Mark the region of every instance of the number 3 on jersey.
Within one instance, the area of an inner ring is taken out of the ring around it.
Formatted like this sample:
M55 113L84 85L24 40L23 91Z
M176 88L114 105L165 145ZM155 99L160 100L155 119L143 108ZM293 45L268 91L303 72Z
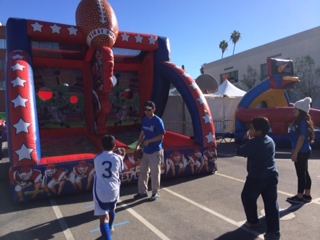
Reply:
M111 170L112 166L112 162L108 161L106 161L102 162L103 167L105 165L106 165L104 169L105 171L106 172L101 175L105 178L110 178L112 176L112 172Z

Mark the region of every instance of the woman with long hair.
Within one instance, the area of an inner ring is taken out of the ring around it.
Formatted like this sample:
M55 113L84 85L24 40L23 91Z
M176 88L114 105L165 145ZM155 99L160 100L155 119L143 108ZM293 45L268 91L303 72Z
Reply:
M310 104L313 100L309 97L307 97L298 101L294 104L294 115L295 119L290 129L291 142L292 150L292 156L291 158L294 163L297 176L298 180L298 186L297 195L286 199L291 203L303 203L312 201L311 192L311 186L312 182L308 170L308 160L311 155L312 150L311 145L314 141L315 137L313 124L310 114L309 116Z

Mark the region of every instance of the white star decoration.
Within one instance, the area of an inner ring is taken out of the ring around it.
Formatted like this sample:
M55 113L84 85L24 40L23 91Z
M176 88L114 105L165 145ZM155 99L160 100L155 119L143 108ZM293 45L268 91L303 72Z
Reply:
M72 25L71 27L67 28L69 31L69 35L73 35L77 36L77 33L78 29L73 27Z
M29 133L28 128L31 124L27 122L26 122L22 119L20 118L19 122L13 125L14 128L16 128L16 134L20 133L21 132Z
M24 159L28 159L31 160L31 154L33 151L33 149L31 148L27 148L25 144L24 143L20 149L15 151L18 155L19 156L19 160L18 160L19 162Z
M183 72L183 76L186 78L189 78L191 76L189 74L185 72L184 74Z
M20 86L24 87L25 82L27 82L27 81L22 79L18 77L14 80L12 81L11 82L13 86L13 87Z
M213 142L214 142L214 136L210 131L209 134L205 136L207 138L208 142L208 143Z
M203 95L201 96L197 99L201 105L205 103L205 100Z
M151 45L155 45L156 41L157 40L152 37L150 37L149 40L149 44Z
M202 117L205 121L205 123L211 123L212 118L211 117L209 114L207 114L203 117Z
M196 89L199 87L197 85L194 81L190 86L191 88L195 90Z
M20 106L25 107L26 107L26 102L29 100L27 99L22 98L19 94L17 98L12 100L11 102L14 104L14 108L16 108Z
M19 70L23 71L25 67L25 66L22 65L18 63L15 64L15 65L11 67L13 71Z
M11 59L15 60L20 59L24 59L24 57L22 55L18 54L15 55L11 57L13 58Z
M52 33L56 33L60 34L60 29L62 28L57 25L55 24L49 27L52 29Z
M138 34L139 35L135 36L136 40L136 43L142 43L143 37Z
M127 33L123 33L122 35L121 33L122 41L124 41L128 42L129 41L129 37L130 37Z
M43 25L42 25L37 22L33 24L31 24L33 28L33 31L36 32L37 31L42 32L42 29Z

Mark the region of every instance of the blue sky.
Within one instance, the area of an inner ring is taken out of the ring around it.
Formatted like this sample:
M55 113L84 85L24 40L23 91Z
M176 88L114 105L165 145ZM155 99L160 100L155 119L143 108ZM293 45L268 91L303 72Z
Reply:
M233 44L230 39L231 33L235 30L241 32L241 38L236 46L235 54L318 26L320 25L320 0L264 0L247 0L243 1L237 0L200 0L196 1L186 0L109 0L117 16L120 31L153 34L169 38L171 47L171 61L179 66L184 65L187 72L194 78L199 77L201 65L207 63L221 59L221 51L218 44L224 39L230 44L223 57L232 56ZM7 19L11 17L40 20L44 21L75 25L75 12L80 0L0 0L0 22L6 24Z

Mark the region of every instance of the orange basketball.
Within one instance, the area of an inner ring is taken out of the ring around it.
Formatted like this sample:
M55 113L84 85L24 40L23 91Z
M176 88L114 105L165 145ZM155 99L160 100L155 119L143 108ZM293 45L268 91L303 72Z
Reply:
M77 8L76 13L76 23L85 37L87 42L88 46L97 49L106 46L111 48L116 41L118 34L119 30L118 23L116 16L110 4L105 0L81 0Z

